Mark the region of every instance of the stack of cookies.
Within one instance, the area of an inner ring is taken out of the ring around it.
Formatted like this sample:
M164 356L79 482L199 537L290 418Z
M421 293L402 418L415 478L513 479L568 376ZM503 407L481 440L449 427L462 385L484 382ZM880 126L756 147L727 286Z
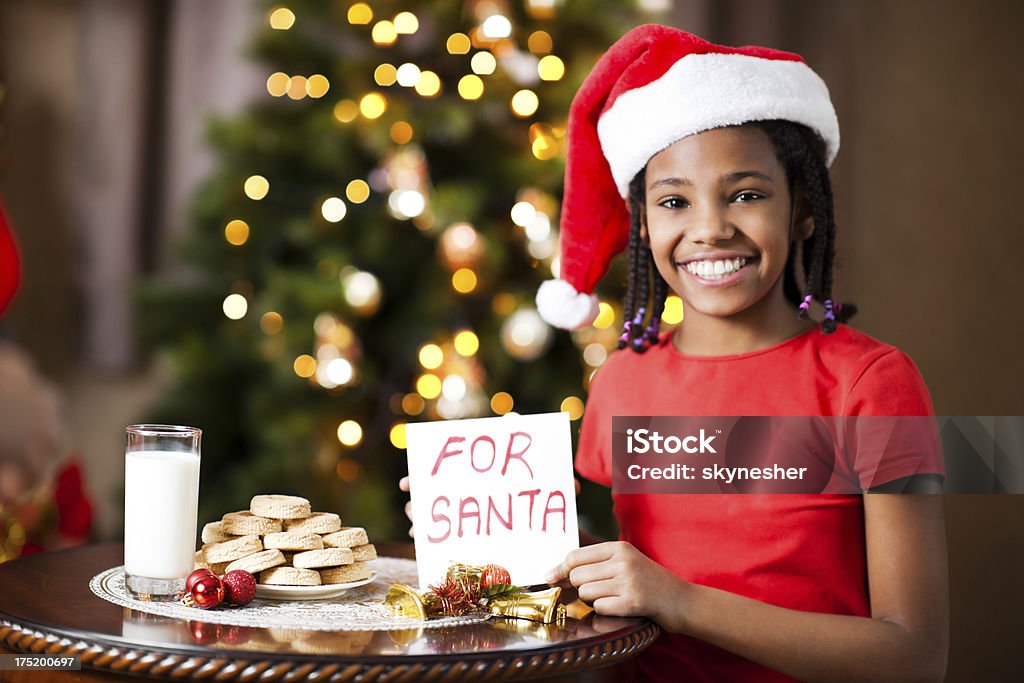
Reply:
M252 498L249 510L228 513L219 521L206 524L202 531L202 549L196 552L195 568L205 567L220 575L236 569L244 570L256 576L259 584L298 586L347 583L368 578L372 575L367 561L377 558L375 547L369 543L365 530L358 527L343 527L337 514L325 512L312 512L309 500L300 497L280 495L258 495Z

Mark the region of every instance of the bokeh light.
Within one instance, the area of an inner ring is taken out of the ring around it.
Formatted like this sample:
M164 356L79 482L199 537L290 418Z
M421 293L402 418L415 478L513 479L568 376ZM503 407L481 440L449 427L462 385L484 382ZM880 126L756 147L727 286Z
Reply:
M522 118L530 116L535 113L539 105L539 100L536 94L527 88L516 92L511 101L511 108L514 114Z
M374 79L377 84L383 86L391 86L397 81L397 70L395 66L389 63L382 63L374 70Z
M568 412L570 420L574 421L582 417L584 410L584 403L579 397L573 396L569 396L562 401L560 408L560 412Z
M564 76L565 70L565 66L561 59L554 55L548 55L540 59L537 66L538 76L545 81L558 81Z
M436 398L440 395L442 388L442 382L437 376L431 373L425 373L418 378L416 384L416 390L422 397L429 400Z
M679 324L684 318L684 313L683 304L679 296L674 295L670 295L666 298L665 307L662 316L662 321L667 324Z
M418 356L419 361L422 366L427 369L436 369L444 362L444 354L442 349L437 344L429 343L422 346L419 351Z
M483 95L484 89L484 85L482 79L478 76L474 74L464 75L459 81L458 86L458 92L463 99L470 100L477 100Z
M383 115L387 108L387 100L381 93L368 93L360 100L359 109L363 116L369 119L376 119Z
M305 86L307 94L311 97L316 99L324 96L328 91L330 87L328 79L324 76L320 74L312 74L307 80Z
M346 187L346 196L349 201L356 204L364 202L368 199L370 192L369 185L363 179L355 179L348 183Z
M511 34L512 27L509 19L500 14L494 14L486 18L481 26L481 30L484 36L490 39L508 38Z
M396 121L390 128L390 138L397 144L406 144L412 140L413 134L413 128L407 121Z
M348 99L343 99L336 103L333 112L335 119L341 123L349 123L353 121L359 113L359 106L355 101Z
M296 18L295 15L289 8L281 6L273 9L268 13L268 22L271 28L277 30L288 30L293 26Z
M283 317L278 313L274 311L267 311L260 319L260 327L263 332L268 335L274 335L280 333L283 328Z
M408 393L402 398L401 405L402 410L407 414L412 416L419 415L425 409L425 403L422 397L416 393Z
M235 219L228 222L224 230L225 238L228 243L234 246L240 246L246 243L250 234L250 229L248 225L245 221L239 219Z
M287 91L290 84L290 77L286 74L282 72L275 72L268 77L267 82L267 87L268 93L275 97L279 97L284 96Z
M476 334L470 330L461 330L455 336L453 341L456 352L461 355L467 357L475 355L479 348L479 340Z
M225 316L233 320L239 320L245 316L248 308L248 303L246 299L243 295L235 293L229 295L224 299L222 307Z
M537 214L536 208L530 202L524 201L518 201L511 209L510 214L513 221L517 226L524 227L529 226L534 220Z
M321 214L325 220L332 223L336 223L342 220L345 216L347 212L347 208L343 200L338 197L329 197L321 204Z
M397 32L393 23L387 20L383 20L376 23L373 27L371 34L373 42L378 45L385 46L393 44L397 37Z
M447 51L451 54L467 54L471 48L471 42L468 36L463 33L454 33L447 39L446 46Z
M364 25L369 24L373 17L373 12L370 6L365 3L360 2L354 4L348 9L347 20L354 25Z
M305 76L297 75L291 77L286 95L293 100L299 100L307 96L306 85L307 81Z
M491 409L498 415L504 415L511 411L514 405L513 397L508 393L503 391L499 391L492 396L490 401Z
M422 96L427 97L433 97L439 94L441 89L441 82L440 78L435 72L427 70L421 72L419 80L415 86L416 92Z
M594 327L601 329L607 328L613 324L615 315L613 307L609 304L605 302L599 302L599 312L593 324Z
M252 175L245 180L243 186L244 192L249 199L258 200L262 200L268 194L270 185L268 180L264 177L260 175Z
M412 12L404 11L396 15L393 22L396 33L407 35L415 33L419 27L419 22L417 17Z
M406 448L406 424L403 422L395 422L392 426L389 432L389 439L393 446L399 449L403 449Z
M396 77L398 84L404 87L413 87L419 82L421 71L417 65L412 63L405 63L397 68Z
M337 434L338 439L343 445L350 446L355 446L361 441L363 433L361 426L354 420L346 420L338 425Z
M477 282L477 277L474 271L468 268L460 268L452 274L452 285L455 290L463 295L471 292L476 288Z
M541 30L531 33L528 39L528 50L534 54L547 54L553 49L553 42L551 36L545 31Z
M475 53L471 59L471 68L473 72L479 75L489 75L494 73L497 63L493 54L487 51L483 51Z
M293 364L293 369L296 375L303 378L307 378L311 377L316 373L317 367L317 362L313 357L307 354L302 354L296 358Z

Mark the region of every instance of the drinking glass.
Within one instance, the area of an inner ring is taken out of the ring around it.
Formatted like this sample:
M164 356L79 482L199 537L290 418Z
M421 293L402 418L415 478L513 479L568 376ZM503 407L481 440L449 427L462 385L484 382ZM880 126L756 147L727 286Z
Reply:
M124 563L126 587L131 596L147 601L168 601L180 599L184 595L186 578L193 568L198 508L201 430L193 427L150 424L143 424L126 427Z

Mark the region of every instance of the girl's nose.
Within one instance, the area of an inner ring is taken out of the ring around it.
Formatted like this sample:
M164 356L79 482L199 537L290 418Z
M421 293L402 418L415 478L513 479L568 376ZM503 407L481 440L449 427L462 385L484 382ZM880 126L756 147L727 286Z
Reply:
M694 242L711 244L722 241L726 241L735 236L737 229L729 219L725 212L713 206L706 206L691 213L691 220L686 224L685 235L687 239Z

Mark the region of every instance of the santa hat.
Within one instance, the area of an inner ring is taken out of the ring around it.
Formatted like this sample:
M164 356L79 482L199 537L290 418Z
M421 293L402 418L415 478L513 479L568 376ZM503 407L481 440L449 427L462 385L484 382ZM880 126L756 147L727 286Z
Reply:
M1 316L17 290L20 277L18 253L5 216L2 203L0 203L0 314Z
M654 155L680 139L706 130L753 121L779 119L804 124L817 132L826 143L828 165L840 148L838 122L825 84L797 54L759 47L730 47L715 45L684 31L660 25L643 25L630 30L601 57L580 88L571 105L568 126L569 143L560 228L561 249L559 279L543 282L537 294L538 313L552 325L572 330L591 323L597 315L596 284L607 271L612 257L625 249L629 233L629 219L626 201L630 181Z

